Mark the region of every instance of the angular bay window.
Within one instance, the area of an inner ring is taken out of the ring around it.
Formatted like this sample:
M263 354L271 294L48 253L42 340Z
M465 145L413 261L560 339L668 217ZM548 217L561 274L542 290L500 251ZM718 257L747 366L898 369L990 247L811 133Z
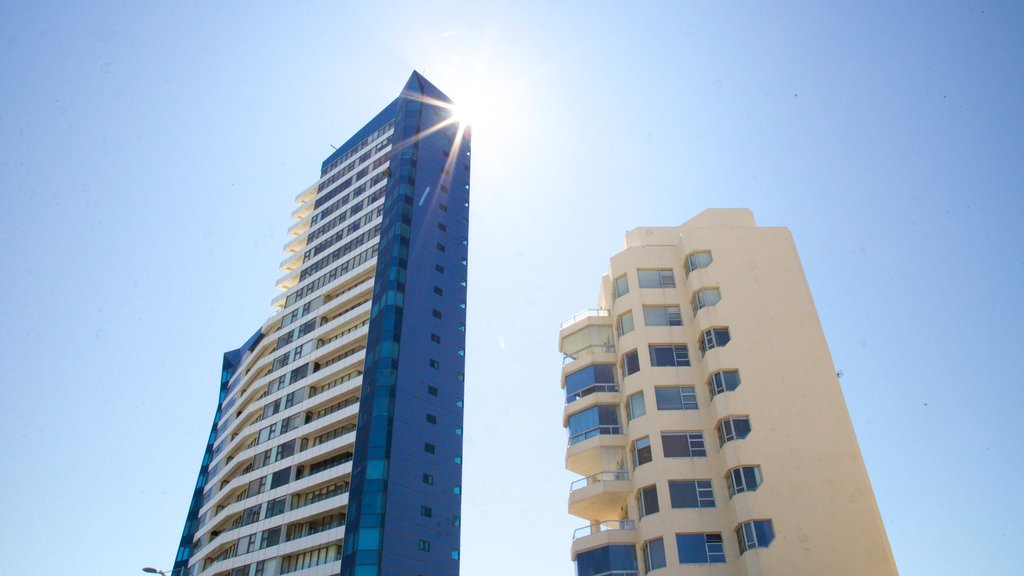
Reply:
M648 463L652 461L652 451L649 437L646 436L637 440L633 444L633 457L634 469L639 466Z
M680 308L677 306L643 306L644 322L646 326L683 326Z
M580 412L569 416L569 444L572 445L590 438L605 434L622 434L616 405L598 405Z
M771 520L754 520L740 523L735 530L741 555L745 552L755 548L768 547L774 539L775 535L773 525Z
M667 345L650 345L649 349L651 364L654 367L686 367L691 365L688 353L688 347L684 344L671 344Z
M615 381L615 375L614 364L593 364L573 373L568 374L565 378L566 402L567 404L596 392L617 392L619 388Z
M639 391L629 396L627 406L627 414L629 421L645 415L646 413L644 395L642 391Z
M670 387L655 387L656 402L658 410L698 410L698 405L694 386L672 386Z
M621 368L623 377L633 374L639 371L639 364L637 351L633 350L624 354L621 361Z
M703 288L694 293L692 301L692 310L695 317L698 311L704 308L716 305L721 299L720 289L716 288Z
M644 549L645 571L649 572L666 566L666 559L664 546L664 542L662 538L655 538L644 543Z
M634 323L633 316L631 311L627 311L619 316L617 322L618 330L618 334L620 337L634 330Z
M717 431L721 447L728 442L745 438L751 431L751 427L749 417L745 416L731 416L721 420L718 424Z
M710 251L697 251L687 255L687 265L686 270L687 276L695 270L708 267L712 262L712 256Z
M741 380L738 371L734 370L722 370L712 374L708 381L709 389L712 399L722 393L736 390L740 384Z
M614 294L616 299L628 293L629 293L629 286L626 274L614 279Z
M730 342L731 338L728 327L718 327L705 330L702 334L700 345L702 356L709 350L726 346Z
M640 489L637 495L637 499L639 514L641 518L654 514L659 512L659 506L656 485L652 485Z
M672 288L676 287L673 271L670 269L658 269L654 270L638 270L638 279L640 288Z
M759 466L742 466L731 469L726 477L729 491L731 497L744 492L756 491L763 482Z

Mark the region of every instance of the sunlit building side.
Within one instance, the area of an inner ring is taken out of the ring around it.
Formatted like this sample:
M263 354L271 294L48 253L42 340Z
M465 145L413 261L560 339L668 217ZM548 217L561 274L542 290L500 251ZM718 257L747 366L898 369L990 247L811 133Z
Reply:
M561 380L565 393L564 424L569 430L566 467L581 477L569 487L569 513L586 520L573 536L571 552L579 576L661 574L856 576L898 574L839 384L838 378L792 238L786 228L758 227L748 209L708 210L679 227L636 228L626 234L624 250L611 258L609 273L602 278L597 307L567 319L560 330L560 348L565 358Z

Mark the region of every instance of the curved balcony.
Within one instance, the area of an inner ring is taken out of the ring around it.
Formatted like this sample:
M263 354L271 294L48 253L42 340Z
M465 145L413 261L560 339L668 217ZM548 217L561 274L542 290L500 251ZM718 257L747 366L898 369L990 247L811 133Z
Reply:
M594 358L593 362L581 368L576 368L574 364L571 371L563 366L562 375L562 385L566 393L566 405L591 394L603 392L619 392L619 387L616 381L615 356L610 354L605 358Z
M287 232L290 236L295 236L306 233L310 229L312 217L312 213L305 216L300 220L290 226Z
M303 258L304 254L301 252L295 252L290 254L280 263L279 268L284 271L291 272L297 269L303 262Z
M560 326L560 330L563 330L572 326L578 322L580 322L589 318L610 318L610 310L606 309L585 309L562 322Z
M600 426L598 432L589 431L578 436L588 436L569 445L566 454L566 469L583 476L588 476L599 473L605 468L602 457L605 448L616 448L624 450L627 444L626 437L621 431L621 427L616 425ZM586 435L593 432L590 436Z
M572 557L574 561L579 553L591 549L614 544L637 544L637 535L634 522L628 519L616 520L604 521L579 528L573 532Z
M587 519L607 517L611 517L622 514L627 504L632 488L628 472L624 470L604 471L573 482L571 486L568 506L570 514Z

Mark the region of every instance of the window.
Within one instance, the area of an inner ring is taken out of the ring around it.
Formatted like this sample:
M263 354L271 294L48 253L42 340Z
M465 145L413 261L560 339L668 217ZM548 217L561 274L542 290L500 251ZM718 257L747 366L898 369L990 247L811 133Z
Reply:
M629 396L628 400L627 409L628 419L631 420L644 416L646 412L643 392L639 391Z
M434 309L432 311L433 318L442 319L443 315L440 310Z
M745 416L733 416L722 419L717 426L717 432L721 446L728 442L745 438L751 431L751 427L749 417Z
M288 484L291 478L291 466L277 471L272 474L271 479L270 489L272 489Z
M648 541L644 543L644 550L645 572L649 572L666 566L666 561L663 538L656 538Z
M753 520L739 524L736 529L736 533L741 555L747 551L755 548L768 547L774 539L775 535L773 525L771 520Z
M438 388L434 386L430 385L427 386L427 391L429 395L434 396L438 396Z
M418 550L423 551L430 552L430 543L428 540L420 539L418 542Z
M652 461L652 450L649 437L646 436L635 441L633 445L633 454L634 468Z
M616 299L630 292L628 282L626 275L623 275L615 279L614 284L614 291Z
M687 481L669 481L669 488L671 504L672 508L715 508L715 502L711 480L689 480Z
M437 227L440 231L445 232L446 232L447 228L445 224L438 222L437 225Z
M446 248L444 244L440 243L436 243L436 249L442 253L446 251Z
M729 331L727 327L713 328L703 331L700 344L702 356L709 350L726 346L731 339Z
M443 296L444 292L442 288L438 286L434 286L433 290L435 294L439 296Z
M440 335L432 333L430 337L432 343L439 344L441 343L441 339Z
M723 370L718 372L714 372L708 382L712 399L719 394L730 391L736 390L740 384L740 378L737 370Z
M433 485L434 483L434 476L430 474L426 473L422 473L422 482L425 484L429 485Z
M435 264L435 271L437 271L439 273L444 274L445 270L443 266L439 264Z
M421 505L421 516L429 518L432 517L432 508L428 506L424 505Z
M643 306L644 322L646 326L683 326L681 311L678 306Z
M759 466L743 466L731 469L726 477L730 495L730 497L745 492L756 491L763 482Z
M602 574L607 576L614 575L638 575L638 565L636 555L636 547L632 544L605 544L605 545L582 552L576 555L576 574L583 576Z
M639 371L639 364L637 351L633 350L623 355L621 363L622 364L621 368L623 377L630 375Z
M638 270L638 278L640 288L672 288L676 287L673 271L670 269L658 269L654 270Z
M619 425L617 405L598 405L580 412L569 416L569 444L571 445L596 436L606 434L620 434L621 430Z
M634 323L633 316L631 311L627 311L626 313L620 315L617 322L618 326L618 335L621 336L633 331L634 329Z
M716 305L721 300L720 290L717 288L703 288L694 293L692 300L692 310L695 317L698 311L704 308Z
M725 563L724 547L721 533L707 533L705 534L676 534L678 555L681 564L696 564Z
M568 374L565 378L566 402L567 404L596 392L617 392L619 388L615 381L614 364L604 364L596 363L575 372Z
M689 457L702 457L706 456L706 451L705 444L702 432L662 432L661 435L664 455L666 458Z
M436 448L434 444L428 443L424 443L424 451L429 454L435 454L436 450Z
M655 387L656 402L658 410L698 410L698 405L694 386L673 386L671 387Z
M685 367L691 365L688 353L688 347L684 344L672 344L668 345L649 345L651 365L655 367Z
M712 262L712 256L710 251L697 251L687 255L687 269L686 267L687 276L695 270L708 267Z
M639 489L637 498L639 514L641 518L659 512L659 507L656 486L652 485Z
M429 359L429 366L434 369L439 369L439 361L435 359Z
M426 415L426 422L433 425L436 425L437 419L436 415L428 413Z

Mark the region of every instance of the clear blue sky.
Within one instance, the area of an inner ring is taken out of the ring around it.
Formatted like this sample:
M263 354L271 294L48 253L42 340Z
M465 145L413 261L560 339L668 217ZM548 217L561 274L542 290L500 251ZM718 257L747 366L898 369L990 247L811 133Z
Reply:
M0 540L5 574L132 576L143 566L170 567L213 415L222 352L238 346L268 317L294 195L316 180L321 160L394 97L415 68L458 101L476 100L471 225L463 569L464 575L573 574L568 557L572 529L585 523L565 513L570 474L565 472L557 334L560 320L596 303L598 281L627 228L679 224L708 207L750 207L762 225L789 226L795 237L830 345L898 566L904 575L1019 574L1012 543L1024 540L1019 412L1024 393L1012 358L1022 345L1024 182L1024 5L1018 2L552 2L468 3L7 2L0 4L0 234L6 280L0 312L4 509Z

